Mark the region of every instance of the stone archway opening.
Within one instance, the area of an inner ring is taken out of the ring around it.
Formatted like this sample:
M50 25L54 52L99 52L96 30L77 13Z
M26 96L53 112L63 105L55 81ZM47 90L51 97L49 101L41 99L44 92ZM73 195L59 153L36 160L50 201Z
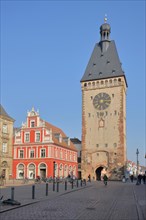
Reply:
M104 167L101 166L97 168L95 172L96 174L96 180L99 181L101 180L101 173Z

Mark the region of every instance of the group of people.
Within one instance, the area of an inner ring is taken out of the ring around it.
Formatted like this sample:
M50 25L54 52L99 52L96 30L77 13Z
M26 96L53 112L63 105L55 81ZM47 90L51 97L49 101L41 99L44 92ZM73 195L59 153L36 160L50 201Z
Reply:
M104 174L103 177L103 181L106 187L108 179L108 178L106 174ZM91 175L89 173L88 178L88 182L91 182Z
M142 174L144 175L140 174L138 175L137 180L140 185L143 181L143 184L146 184L146 173ZM133 174L129 176L131 177L130 178L131 182L135 181L134 180L134 175Z

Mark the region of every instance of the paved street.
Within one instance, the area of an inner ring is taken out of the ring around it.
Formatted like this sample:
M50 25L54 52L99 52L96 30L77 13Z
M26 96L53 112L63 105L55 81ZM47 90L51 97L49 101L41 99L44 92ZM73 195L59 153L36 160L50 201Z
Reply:
M49 220L53 219L56 220L115 220L142 220L146 219L146 185L142 184L138 186L134 183L108 182L108 186L104 186L102 182L93 182L89 183L85 186L73 189L69 188L69 185L67 191L64 190L64 185L60 186L59 192L53 192L51 183L49 186L49 192L48 196L45 196L45 184L41 184L35 187L40 187L37 196L38 198L32 201L31 196L31 192L30 190L32 186L21 186L15 188L15 193L19 190L19 196L17 195L16 199L19 201L23 201L20 197L25 197L25 202L22 202L22 206L18 208L14 208L14 205L11 210L3 212L6 209L1 205L1 220L38 220L42 219ZM1 190L6 196L6 191L11 190L7 188Z

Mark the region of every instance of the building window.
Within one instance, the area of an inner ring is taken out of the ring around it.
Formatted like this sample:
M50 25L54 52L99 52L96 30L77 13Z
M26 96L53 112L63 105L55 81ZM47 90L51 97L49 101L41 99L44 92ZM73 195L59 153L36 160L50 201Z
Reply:
M6 142L2 144L2 152L5 153L7 152L7 143Z
M88 113L88 117L92 116L91 115L91 113Z
M96 147L99 147L99 144L96 144Z
M3 124L3 128L2 129L3 133L8 133L8 126L5 124Z
M35 122L33 121L31 121L31 127L35 127Z
M40 140L40 132L37 132L36 135L36 140L34 141L39 142Z
M99 128L105 127L104 126L104 120L102 118L99 122Z
M25 142L29 142L29 133L25 133Z
M24 158L24 150L20 150L19 153L19 158Z
M117 147L117 143L112 144L115 146L113 147Z
M30 150L30 158L34 158L34 150Z
M45 149L41 149L41 156L42 158L46 156L46 150Z
M108 144L106 142L105 147L108 147Z
M63 154L61 149L60 154L60 159L64 158L63 157Z

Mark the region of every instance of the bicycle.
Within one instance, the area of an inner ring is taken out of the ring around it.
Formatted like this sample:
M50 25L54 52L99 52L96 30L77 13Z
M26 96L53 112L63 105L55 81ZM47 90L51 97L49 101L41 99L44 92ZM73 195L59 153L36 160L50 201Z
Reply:
M26 176L26 178L24 178L23 183L26 184L30 181L29 180Z

